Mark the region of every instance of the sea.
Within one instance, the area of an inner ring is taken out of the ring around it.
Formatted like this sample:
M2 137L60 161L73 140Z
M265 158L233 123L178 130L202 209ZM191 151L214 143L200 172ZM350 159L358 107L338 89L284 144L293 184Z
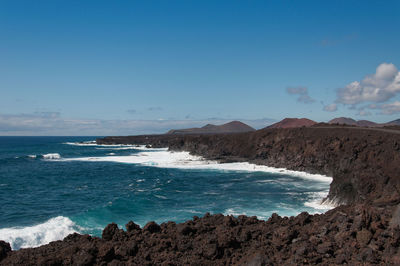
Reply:
M327 195L332 178L327 176L311 174L245 163L221 163L194 156L186 152L171 152L166 149L148 148L138 145L97 145L95 141L96 137L0 137L0 239L10 243L14 250L43 245L56 240L61 240L68 235L75 232L101 237L102 229L108 224L115 221L121 229L131 220L143 227L149 221L160 223L170 221L183 222L196 216L200 217L207 213L215 214L256 216L260 219L267 220L273 212L283 216L293 216L305 211L312 213L322 213L332 208L331 205L321 204L321 200Z

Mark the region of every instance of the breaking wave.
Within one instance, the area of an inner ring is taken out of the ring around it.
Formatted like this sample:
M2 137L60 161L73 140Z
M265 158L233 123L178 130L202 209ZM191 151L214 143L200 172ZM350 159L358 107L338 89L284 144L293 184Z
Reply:
M16 250L22 248L35 247L47 244L53 241L60 240L64 238L68 235L78 231L79 227L72 221L68 217L58 216L38 225L23 227L16 227L6 228L0 229L0 240L4 241L9 242L13 250Z
M42 158L45 159L49 160L60 159L61 157L59 153L48 153L50 154L46 154L42 155Z
M258 165L246 162L226 163L220 163L217 161L211 160L207 160L199 156L192 155L187 152L172 152L165 149L148 149L145 151L127 156L112 156L90 157L73 158L63 159L63 161L81 161L104 162L129 163L147 166L163 168L194 169L205 170L209 169L213 170L232 171L259 172L264 172L294 176L305 179L315 180L320 182L331 183L333 178L324 175L316 174L312 174L304 172L290 170L283 168L270 167L262 165Z

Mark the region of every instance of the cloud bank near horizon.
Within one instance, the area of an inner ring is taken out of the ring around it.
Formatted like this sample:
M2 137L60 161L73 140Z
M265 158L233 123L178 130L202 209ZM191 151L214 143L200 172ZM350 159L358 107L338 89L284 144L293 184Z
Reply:
M45 113L21 114L0 114L0 136L95 136L118 135L156 134L166 133L169 129L178 129L194 127L200 127L210 123L219 125L235 120L239 120L257 129L263 128L276 121L270 118L256 119L233 119L215 118L175 120L171 119L149 120L111 120L89 119L70 119L64 118L57 112L47 112Z

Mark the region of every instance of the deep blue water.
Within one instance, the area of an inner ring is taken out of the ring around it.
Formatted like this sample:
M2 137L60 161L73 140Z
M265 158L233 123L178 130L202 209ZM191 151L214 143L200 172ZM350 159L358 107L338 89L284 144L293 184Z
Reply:
M131 220L143 226L147 222L153 220L159 223L170 220L181 222L190 219L195 215L200 216L207 212L214 213L255 215L262 219L266 219L274 212L283 215L295 215L303 211L313 212L319 211L305 205L327 190L329 184L287 175L262 172L230 171L214 169L197 169L161 168L132 163L97 161L90 161L90 157L105 158L138 155L144 151L133 149L120 149L120 147L80 146L64 144L70 142L92 141L96 137L0 137L0 239L11 241L14 249L43 244L56 239L61 239L73 231L101 236L101 231L109 222L115 222L122 226ZM46 159L43 155L56 153L60 155L59 159L53 155ZM86 158L85 160L69 161L68 158Z

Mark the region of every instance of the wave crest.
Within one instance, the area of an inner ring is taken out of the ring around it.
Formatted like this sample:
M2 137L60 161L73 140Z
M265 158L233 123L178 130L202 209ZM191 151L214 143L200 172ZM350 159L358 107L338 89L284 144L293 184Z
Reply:
M68 217L58 216L47 221L41 224L25 227L16 227L6 228L0 229L0 240L4 241L9 242L13 250L17 250L21 248L37 247L43 245L47 244L53 241L65 239L64 238L68 235L78 231L78 226L71 220Z
M41 156L45 159L51 160L54 159L60 159L61 157L59 153L48 153L50 154L45 154Z
M63 160L68 161L87 161L127 163L140 164L140 165L165 168L192 169L206 169L228 171L260 172L265 172L277 174L281 174L294 176L305 179L313 180L326 183L332 183L332 177L318 174L312 174L304 172L290 170L283 168L270 167L262 165L258 165L246 162L226 163L219 163L218 161L208 160L196 155L192 155L188 152L172 152L165 149L146 149L149 150L126 156L114 156L92 157L70 158Z

